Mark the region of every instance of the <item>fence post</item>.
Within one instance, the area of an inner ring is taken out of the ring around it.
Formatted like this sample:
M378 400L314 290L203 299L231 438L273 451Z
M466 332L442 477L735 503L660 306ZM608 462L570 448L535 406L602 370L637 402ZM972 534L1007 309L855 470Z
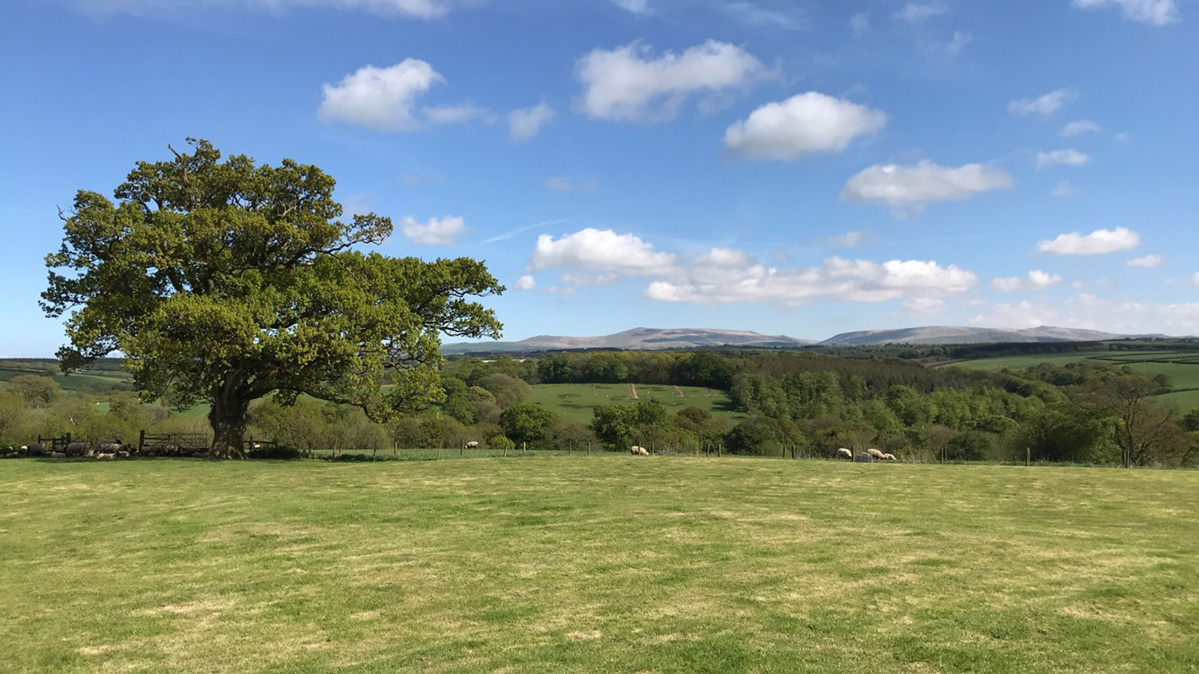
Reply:
M145 436L146 434L144 429L139 431L138 452L139 454L143 452L145 441Z
M1026 447L1026 466L1030 466L1031 464L1031 449L1028 447Z

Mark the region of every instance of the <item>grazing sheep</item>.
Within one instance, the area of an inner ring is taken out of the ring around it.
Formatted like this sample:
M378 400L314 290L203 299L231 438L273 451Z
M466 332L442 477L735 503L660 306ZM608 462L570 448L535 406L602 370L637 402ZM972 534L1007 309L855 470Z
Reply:
M481 444L477 441L471 440L473 441L468 441L465 445L465 449L478 449Z
M649 452L646 448L635 445L630 448L630 450L632 455L639 456L649 456Z
M873 448L870 448L865 451L873 458L877 460L880 460L884 458L884 453L877 449Z
M110 460L114 459L116 455L113 453L108 453L102 452L96 454L95 458L99 460Z
M853 452L847 448L839 448L836 453L839 458L843 458L851 460L854 458Z
M89 442L72 442L67 445L64 450L64 453L69 456L84 456L92 453L92 448Z
M121 451L129 451L131 447L117 440L109 440L105 441L102 441L97 444L96 451L99 452L114 454Z
M27 446L27 451L30 456L42 456L46 450L43 445L39 443L34 443Z
M874 457L870 454L866 452L861 452L854 455L853 462L867 463L871 463L874 461Z
M898 460L896 456L890 453L886 453L881 457L885 460L892 461L896 461Z

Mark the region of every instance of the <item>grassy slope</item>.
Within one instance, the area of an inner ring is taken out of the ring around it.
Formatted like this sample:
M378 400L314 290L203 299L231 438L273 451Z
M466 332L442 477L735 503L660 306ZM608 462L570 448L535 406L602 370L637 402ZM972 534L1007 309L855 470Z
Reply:
M0 367L0 381L7 381L16 375L28 374L51 377L65 390L80 390L89 384L97 384L107 387L119 385L131 385L132 377L126 373L112 372L80 373L65 375L57 370L37 370L18 368Z
M1199 522L1196 472L1101 469L853 464L722 459L641 459L614 456L349 465L159 461L111 463L0 461L0 628L3 671L169 671L672 672L1195 671L1199 664Z
M732 411L732 404L726 392L695 387L678 387L683 394L679 396L673 387L665 385L636 385L638 400L631 399L629 384L542 384L535 386L525 402L539 404L566 418L589 423L593 417L593 408L598 405L633 404L640 401L655 400L663 405L671 415L689 406L695 406L731 420L737 420L745 416Z
M1170 378L1173 388L1183 390L1157 397L1161 401L1174 405L1184 412L1199 407L1199 389L1199 376L1199 363L1195 362L1196 354L1192 352L1175 353L1158 351L1141 353L1105 352L1101 354L1056 354L993 358L956 362L949 365L993 371L1008 368L1015 369L1031 367L1044 362L1063 365L1089 358L1095 359L1104 364L1116 367L1127 365L1135 371L1150 376L1164 374ZM1179 362L1141 362L1146 360L1170 360Z

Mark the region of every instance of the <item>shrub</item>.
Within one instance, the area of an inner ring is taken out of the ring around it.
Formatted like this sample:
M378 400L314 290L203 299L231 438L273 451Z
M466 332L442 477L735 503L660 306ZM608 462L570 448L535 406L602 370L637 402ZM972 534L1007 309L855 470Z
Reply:
M299 459L303 456L298 449L286 446L265 446L254 449L251 449L248 453L248 458L256 460L294 460Z

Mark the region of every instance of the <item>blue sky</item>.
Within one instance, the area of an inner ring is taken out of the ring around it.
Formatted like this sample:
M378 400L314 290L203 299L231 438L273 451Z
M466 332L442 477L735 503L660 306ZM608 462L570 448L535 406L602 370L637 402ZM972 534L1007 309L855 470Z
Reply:
M46 283L42 259L62 238L56 207L69 205L77 188L110 193L138 160L162 160L191 135L272 165L285 158L316 164L335 177L346 209L390 216L397 229L382 251L397 256L479 256L510 290L492 302L506 326L505 337L605 334L638 326L740 329L818 339L851 330L942 324L1023 328L1044 324L1128 332L1199 334L1199 37L1192 0L888 0L777 2L770 0L9 0L0 7L0 52L7 67L6 94L0 106L0 227L8 251L0 268L0 310L8 327L0 336L0 356L49 356L63 341L61 323L43 317L36 302Z

